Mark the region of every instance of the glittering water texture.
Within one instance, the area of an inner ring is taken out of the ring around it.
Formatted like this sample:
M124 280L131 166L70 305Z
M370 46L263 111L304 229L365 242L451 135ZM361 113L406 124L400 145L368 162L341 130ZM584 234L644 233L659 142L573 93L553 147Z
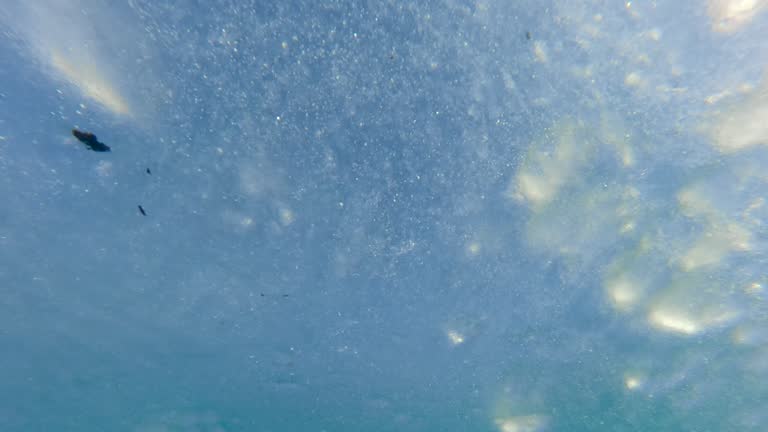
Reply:
M765 431L768 427L768 310L766 304L768 141L767 2L726 0L666 2L541 1L296 2L24 1L12 0L0 12L0 260L0 431L502 431ZM91 153L71 136L72 127L95 133L113 152Z

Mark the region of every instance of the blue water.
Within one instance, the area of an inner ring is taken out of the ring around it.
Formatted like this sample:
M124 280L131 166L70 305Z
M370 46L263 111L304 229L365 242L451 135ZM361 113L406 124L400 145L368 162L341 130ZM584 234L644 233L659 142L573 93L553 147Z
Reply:
M766 16L762 3L739 17L724 17L728 0L678 2L673 5L579 1L272 2L48 1L35 4L13 0L0 13L0 431L503 431L762 431L768 429L768 310L766 306L766 181L768 131L761 126L768 108ZM107 154L89 151L71 135L72 128L92 132L113 150Z

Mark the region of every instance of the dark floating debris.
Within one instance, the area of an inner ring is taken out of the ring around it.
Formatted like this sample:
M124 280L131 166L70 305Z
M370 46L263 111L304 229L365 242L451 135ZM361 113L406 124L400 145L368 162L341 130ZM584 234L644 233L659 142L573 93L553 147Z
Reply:
M526 31L525 35L527 40L531 40L531 33L528 31Z
M144 209L141 205L138 205L138 208L140 212L143 216L146 216L147 215Z
M150 175L152 174L150 168L146 168L146 173Z
M110 147L103 143L97 140L97 137L93 134L88 132L84 132L77 129L72 129L72 135L85 145L91 150L97 152L109 152L111 151Z
M286 298L290 297L290 294L284 293L280 294L276 293L271 293L265 294L264 292L260 292L260 297L265 297L267 296L274 297L279 295L281 297Z

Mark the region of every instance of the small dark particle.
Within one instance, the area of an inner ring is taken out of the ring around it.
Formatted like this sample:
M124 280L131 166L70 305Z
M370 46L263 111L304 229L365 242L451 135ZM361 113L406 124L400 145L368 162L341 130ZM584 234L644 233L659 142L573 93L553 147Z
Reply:
M146 173L150 175L152 174L150 168L146 168Z
M88 132L84 132L77 129L73 129L72 134L89 149L96 152L109 152L111 151L110 147L103 143L97 140L97 137L93 134Z
M140 212L143 216L146 216L147 215L145 211L141 205L138 205L138 208Z
M262 292L260 294L261 297L271 296L269 297L274 297L278 295L277 293L272 293L266 294ZM284 293L279 295L282 296L280 297L286 298L290 297L290 294Z
M531 33L528 31L526 31L525 35L527 40L531 40Z

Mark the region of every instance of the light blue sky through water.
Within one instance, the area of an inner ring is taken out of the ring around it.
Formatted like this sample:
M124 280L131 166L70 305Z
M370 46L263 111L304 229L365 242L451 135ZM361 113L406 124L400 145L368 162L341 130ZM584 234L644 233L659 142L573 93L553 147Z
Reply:
M122 3L83 1L9 2L0 14L0 195L0 429L10 431L504 431L759 431L767 426L764 196L767 133L759 119L768 110L764 3L736 13L728 1L679 2L674 5L596 2L224 2L191 4L133 1ZM113 150L109 153L89 152L69 134L73 126L94 133Z

